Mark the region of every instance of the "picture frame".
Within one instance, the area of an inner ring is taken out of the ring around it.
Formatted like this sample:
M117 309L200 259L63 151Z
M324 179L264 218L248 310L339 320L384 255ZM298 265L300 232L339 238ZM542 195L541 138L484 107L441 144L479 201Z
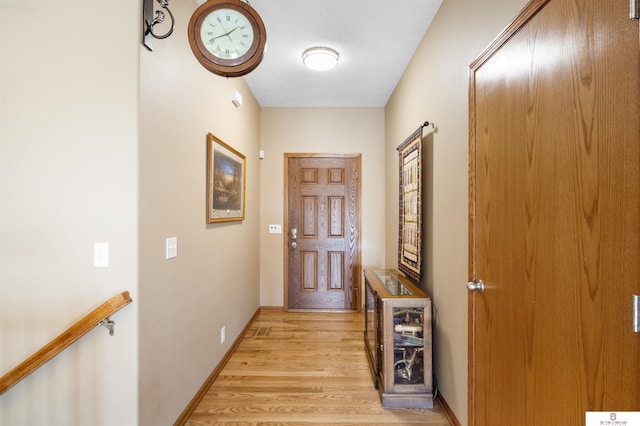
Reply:
M245 219L246 161L246 157L242 154L212 134L207 133L207 223L234 221L241 221Z
M399 158L399 228L398 257L398 270L415 284L420 284L422 263L422 148L422 126L398 146Z

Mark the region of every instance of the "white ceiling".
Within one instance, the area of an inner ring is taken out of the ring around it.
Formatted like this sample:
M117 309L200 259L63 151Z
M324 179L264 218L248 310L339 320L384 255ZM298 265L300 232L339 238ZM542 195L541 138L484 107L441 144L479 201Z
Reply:
M244 78L261 107L384 107L441 4L443 0L249 0L250 5L258 12L264 21L267 33L267 48L262 63ZM302 52L312 46L325 46L337 50L340 55L338 66L332 70L323 72L307 69L302 62Z

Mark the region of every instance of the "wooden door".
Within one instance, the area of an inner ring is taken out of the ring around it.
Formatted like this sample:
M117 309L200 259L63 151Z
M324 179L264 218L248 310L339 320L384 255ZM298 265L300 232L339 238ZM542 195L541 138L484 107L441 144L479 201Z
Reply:
M359 304L358 290L360 286L359 237L359 193L358 174L360 156L296 156L288 155L285 159L287 170L287 213L285 224L287 233L286 264L286 309L355 309Z
M470 67L470 279L484 282L484 291L469 292L469 425L584 425L586 411L640 411L640 334L632 332L632 294L640 294L640 179L639 42L638 21L629 19L628 0L544 0L530 2L509 28Z

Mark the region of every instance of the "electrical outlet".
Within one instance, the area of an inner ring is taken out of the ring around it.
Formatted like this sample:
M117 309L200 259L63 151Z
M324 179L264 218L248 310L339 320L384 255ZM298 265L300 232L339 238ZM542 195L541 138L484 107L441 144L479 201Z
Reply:
M225 327L223 326L220 331L220 339L222 345L225 341Z
M282 225L278 224L273 224L269 225L269 233L274 234L281 234L282 232Z

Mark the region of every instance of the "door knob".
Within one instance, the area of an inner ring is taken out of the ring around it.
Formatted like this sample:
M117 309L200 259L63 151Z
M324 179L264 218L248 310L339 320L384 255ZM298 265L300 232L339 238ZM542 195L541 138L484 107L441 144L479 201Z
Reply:
M469 291L477 291L481 293L484 291L484 284L482 280L478 280L480 281L471 281L467 283L467 287Z

